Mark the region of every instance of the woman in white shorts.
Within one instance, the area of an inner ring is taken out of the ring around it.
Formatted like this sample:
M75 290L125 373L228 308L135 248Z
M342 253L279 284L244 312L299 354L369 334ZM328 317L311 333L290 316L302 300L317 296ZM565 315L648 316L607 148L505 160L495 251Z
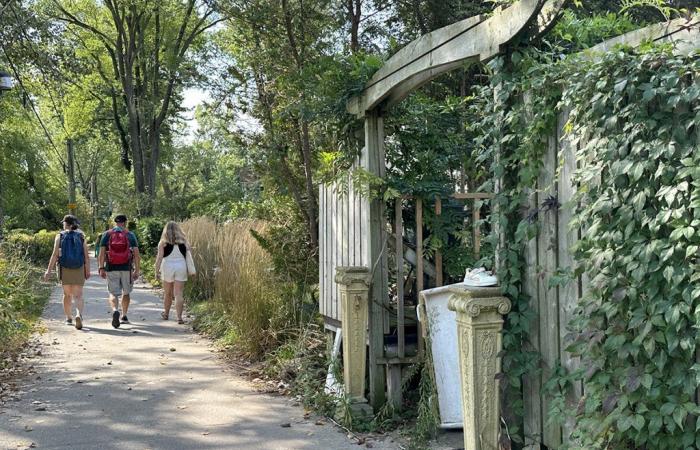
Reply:
M161 279L164 289L164 311L160 314L164 320L168 320L171 306L174 296L178 323L184 324L182 316L184 305L184 286L189 274L193 277L196 273L191 253L191 249L182 230L176 222L170 221L164 227L158 247L158 252L155 264L156 275Z

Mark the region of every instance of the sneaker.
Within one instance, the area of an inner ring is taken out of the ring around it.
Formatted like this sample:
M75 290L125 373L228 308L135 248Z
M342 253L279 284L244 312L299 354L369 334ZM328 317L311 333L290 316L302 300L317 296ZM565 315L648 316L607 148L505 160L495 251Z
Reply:
M76 316L75 319L75 327L77 330L81 330L82 328L82 319L80 316Z
M483 287L489 286L493 286L497 285L497 278L490 272L483 268L479 268L475 269L467 269L464 279L464 284L468 286Z
M72 323L72 318L67 318L65 323L68 325L72 325L73 321Z
M112 314L112 326L115 328L119 328L120 324L120 319L119 321L120 315L119 311L114 311Z
M124 315L123 317L122 315L121 322L123 324L128 324L129 322L129 321L126 315Z

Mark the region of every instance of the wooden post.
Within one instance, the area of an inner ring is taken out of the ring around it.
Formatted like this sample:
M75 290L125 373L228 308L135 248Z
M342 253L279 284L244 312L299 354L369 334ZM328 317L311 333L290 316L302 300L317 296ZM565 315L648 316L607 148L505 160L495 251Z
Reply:
M436 287L439 287L443 285L443 268L442 255L441 250L437 249L435 253L435 260L436 282ZM441 197L436 195L435 202L435 213L438 217L441 215L442 207Z
M423 246L423 205L422 198L416 197L416 286L418 297L418 305L420 317L425 317L425 306L420 292L424 289ZM422 356L424 349L424 340L428 329L420 322L418 324L418 355Z
M371 276L369 319L369 402L376 412L386 403L386 373L384 365L381 361L384 356L384 306L388 303L387 268L385 229L385 204L383 198L373 198L370 203L369 214L370 237L369 242L369 256ZM365 129L364 168L373 175L382 177L384 173L383 120L378 111L368 111L365 117Z
M477 259L480 257L480 231L478 223L480 219L480 205L479 200L474 200L472 206L472 216L473 238L473 246L474 254Z
M403 263L403 242L402 203L402 199L398 198L395 202L395 222L396 244L396 262L397 296L397 325L398 347L398 357L402 359L405 355L405 325L404 296Z

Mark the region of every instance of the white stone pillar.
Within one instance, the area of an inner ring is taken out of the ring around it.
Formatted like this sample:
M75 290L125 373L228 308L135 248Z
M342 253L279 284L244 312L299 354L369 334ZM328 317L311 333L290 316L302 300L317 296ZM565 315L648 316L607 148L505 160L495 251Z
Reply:
M343 356L345 393L353 412L363 411L364 412L371 411L367 404L367 400L364 395L365 389L366 358L367 352L368 296L371 276L367 267L337 267L335 280L340 289L340 299L342 311L342 318Z
M501 369L501 359L499 355L502 347L501 333L503 325L503 316L509 312L511 307L510 301L502 296L500 288L496 287L474 288L456 291L449 299L448 308L456 312L462 400L462 409L464 425L464 450L489 450L498 448L500 414L499 407L499 381L495 378Z

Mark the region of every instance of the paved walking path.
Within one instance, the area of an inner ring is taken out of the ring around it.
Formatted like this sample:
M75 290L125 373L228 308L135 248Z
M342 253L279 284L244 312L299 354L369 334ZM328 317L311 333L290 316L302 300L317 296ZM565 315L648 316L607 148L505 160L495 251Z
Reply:
M34 448L57 449L359 449L358 445L332 424L317 425L318 418L305 417L303 409L287 398L260 394L219 360L207 340L193 333L189 327L160 320L161 301L146 285L137 285L128 316L132 324L115 329L111 327L105 282L94 273L85 287L86 308L84 329L79 331L65 324L62 310L60 288L55 289L43 316L47 332L40 337L42 345L41 355L34 359L36 371L23 385L19 398L0 407L0 449ZM372 441L373 448L394 449L399 445L388 441Z

